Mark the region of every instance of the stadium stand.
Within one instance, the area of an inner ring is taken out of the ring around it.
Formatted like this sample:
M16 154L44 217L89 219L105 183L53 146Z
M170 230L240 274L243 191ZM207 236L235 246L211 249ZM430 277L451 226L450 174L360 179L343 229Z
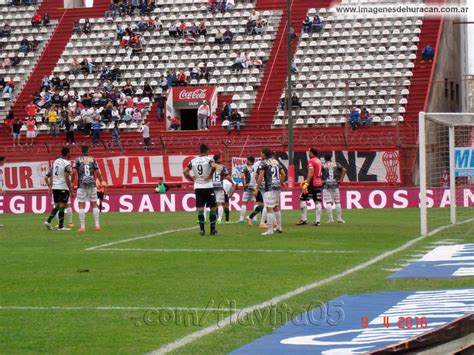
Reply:
M14 89L10 92L2 91L2 100L0 100L0 123L2 123L15 97L22 89L36 62L40 56L53 31L57 24L57 20L53 20L46 26L41 23L39 26L33 26L31 20L36 11L36 6L27 6L2 3L0 6L0 21L1 25L0 48L0 76L3 81L3 87L9 82L14 82Z
M365 18L336 13L334 8L328 9L322 8L317 11L313 8L307 14L311 19L318 14L323 22L323 29L319 31L303 31L294 60L299 72L293 76L295 93L301 100L300 105L295 105L295 122L297 126L343 125L348 122L351 108L355 106L359 111L365 106L371 114L371 118L358 123L363 125L376 124L390 124L394 122L402 122L412 77L422 23L421 17L395 17L382 14L378 17ZM282 104L273 123L273 127L280 127L288 122L284 118L285 113L284 94L282 98Z
M148 16L137 13L109 18L104 16L111 2L103 0L95 1L94 8L65 10L60 0L45 0L36 11L41 15L48 11L52 20L58 22L43 54L37 62L22 90L18 90L13 110L16 116L22 118L34 92L39 90L42 78L56 73L66 76L72 57L88 57L97 61L94 75L78 74L70 78L71 90L89 91L98 83L101 67L105 64L121 67L122 76L116 83L117 88L129 79L137 90L143 90L144 80L152 84L154 93L159 92L165 71L189 71L189 85L196 85L206 82L219 88L218 105L222 107L223 102L231 102L243 115L245 124L240 135L227 135L220 121L208 131L167 131L165 122L156 121L156 103L147 107L151 141L150 151L156 153L189 154L197 143L205 142L231 156L239 156L244 148L251 150L265 144L275 149L285 149L288 140L283 119L281 129L271 129L278 118L279 103L285 86L287 67L286 20L285 3L277 0L237 1L235 10L230 13L209 13L206 2L201 0L157 1L152 14L164 29L143 33L144 42L141 55L129 55L131 48L122 48L116 37L116 24L129 25L148 20ZM409 185L416 156L417 128L416 123L418 112L427 108L432 89L444 20L440 18L390 20L385 18L370 20L371 29L359 28L358 21L346 21L334 15L332 8L339 1L323 0L301 0L292 2L292 27L298 39L293 41L291 51L299 71L295 78L302 107L298 113L294 138L295 148L302 149L314 144L322 149L401 148L404 182ZM45 134L39 136L34 147L11 147L11 134L5 128L0 134L0 148L14 160L16 156L24 158L24 152L35 152L28 159L51 157L64 142L64 137L52 138ZM194 45L185 45L186 38L171 38L168 32L171 21L178 25L182 16L187 22L204 21L209 36L199 38ZM366 105L375 121L369 128L352 130L349 122L341 123L351 106L342 105L343 99L357 106ZM127 123L127 129L120 133L127 153L143 153L141 132ZM247 54L252 52L264 62L260 69L254 68L233 74L230 68L242 51ZM247 16L255 9L268 21L266 31L258 35L246 35ZM325 28L318 34L302 34L302 24L305 16L320 13ZM216 45L214 33L225 26L230 26L234 34L231 44ZM190 80L193 64L210 63L208 78L199 77ZM314 98L315 93L329 91L334 95L327 108L314 106L327 98ZM421 60L421 51L428 44L432 44L435 54L433 62ZM92 29L88 34L73 34L74 23L78 27L88 18ZM334 78L345 73L348 77L345 88L338 88L339 81ZM108 144L97 146L95 154L109 154ZM106 126L106 131L101 138L103 143L111 141L110 126ZM325 84L337 86L329 90L321 91L321 75ZM368 86L351 88L351 82L363 82ZM344 93L339 106L333 104L340 92ZM325 43L326 52L312 45L320 42ZM348 50L354 49L355 53L343 55L341 47ZM78 136L78 142L90 142L90 138ZM387 77L386 70L398 75L395 79ZM329 58L342 59L341 63L329 63ZM389 22L395 27L388 31L384 26ZM320 63L304 63L319 57ZM386 47L387 53L378 53L380 47ZM361 61L347 62L347 56ZM325 117L325 124L318 124L318 119ZM323 73L313 73L318 66Z

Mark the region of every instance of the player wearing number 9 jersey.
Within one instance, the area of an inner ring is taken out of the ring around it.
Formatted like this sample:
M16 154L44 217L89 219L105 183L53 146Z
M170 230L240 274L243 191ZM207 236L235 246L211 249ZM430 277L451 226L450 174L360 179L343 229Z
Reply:
M273 222L275 221L277 225L276 230L278 233L282 233L281 214L279 206L280 202L280 193L283 182L285 181L286 175L280 163L274 158L271 150L267 148L262 150L262 159L257 170L256 188L254 192L255 197L258 193L260 188L264 189L263 197L264 201L264 205L267 211L267 222L268 228L266 232L261 235L273 235Z
M95 223L95 230L100 232L99 210L97 201L98 200L96 184L96 180L103 181L103 179L96 161L93 157L89 156L89 146L82 146L82 155L77 158L74 162L74 170L72 176L73 183L77 174L78 178L78 187L77 194L79 205L79 211L80 227L79 232L85 232L85 203L90 202L94 208L92 209Z
M204 209L206 206L211 209L209 218L211 227L210 234L215 235L217 234L216 225L216 199L212 177L217 167L213 159L208 156L209 149L204 143L200 147L200 155L192 160L184 170L183 173L186 179L194 183L194 187L196 199L196 206L198 213L198 217L200 228L200 234L205 236L205 224Z

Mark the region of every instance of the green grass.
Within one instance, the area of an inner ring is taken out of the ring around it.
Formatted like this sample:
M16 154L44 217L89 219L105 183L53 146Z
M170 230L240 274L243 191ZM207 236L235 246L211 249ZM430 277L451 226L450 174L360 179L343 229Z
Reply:
M87 251L91 247L169 230L196 226L193 213L115 214L102 215L102 232L89 231L84 234L46 231L42 225L45 216L31 215L2 215L0 221L7 226L0 230L0 307L0 353L141 353L153 350L211 324L229 315L227 310L202 311L180 310L175 312L136 310L99 310L91 308L107 306L126 307L243 308L262 302L306 284L334 275L397 247L418 236L418 210L382 210L344 211L347 224L297 227L292 224L299 218L297 212L283 212L285 234L268 237L261 236L259 228L233 224L219 226L219 236L202 238L195 230L171 233ZM377 291L451 288L472 286L474 278L462 278L447 280L388 280L389 271L383 269L396 267L403 260L426 249L431 242L445 238L458 238L472 243L472 223L452 228L354 274L288 300L285 304L292 310L303 310L342 295ZM176 353L223 354L274 330L281 322L271 322L267 319L254 324L232 325L179 349ZM86 307L82 309L67 310L63 309L5 310L6 306L59 307ZM189 251L159 252L160 249L185 249ZM172 314L177 319L171 320L165 318ZM255 250L278 250L273 253ZM319 251L305 254L296 251ZM216 252L215 249L234 250Z

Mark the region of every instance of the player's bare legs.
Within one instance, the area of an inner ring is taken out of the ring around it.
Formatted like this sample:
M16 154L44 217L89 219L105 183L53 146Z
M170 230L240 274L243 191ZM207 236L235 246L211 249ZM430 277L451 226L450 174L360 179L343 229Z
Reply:
M79 202L79 211L78 211L80 222L80 227L79 232L83 232L86 230L85 225L85 215L86 217L85 208L85 202ZM93 211L92 209L95 224L95 228L96 232L101 230L100 225L100 213L99 209L98 204L97 202L92 202L93 206Z

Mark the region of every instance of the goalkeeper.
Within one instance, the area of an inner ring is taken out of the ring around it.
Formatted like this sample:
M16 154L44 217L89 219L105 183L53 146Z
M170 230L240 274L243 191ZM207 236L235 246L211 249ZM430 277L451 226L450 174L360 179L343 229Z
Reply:
M302 190L300 197L301 219L295 224L300 225L307 225L307 203L311 198L315 203L315 212L316 216L313 226L320 226L322 206L321 204L322 198L322 188L323 184L322 179L322 164L320 160L317 156L317 148L309 148L308 154L310 159L308 163L308 173L307 180L302 182L301 186Z

